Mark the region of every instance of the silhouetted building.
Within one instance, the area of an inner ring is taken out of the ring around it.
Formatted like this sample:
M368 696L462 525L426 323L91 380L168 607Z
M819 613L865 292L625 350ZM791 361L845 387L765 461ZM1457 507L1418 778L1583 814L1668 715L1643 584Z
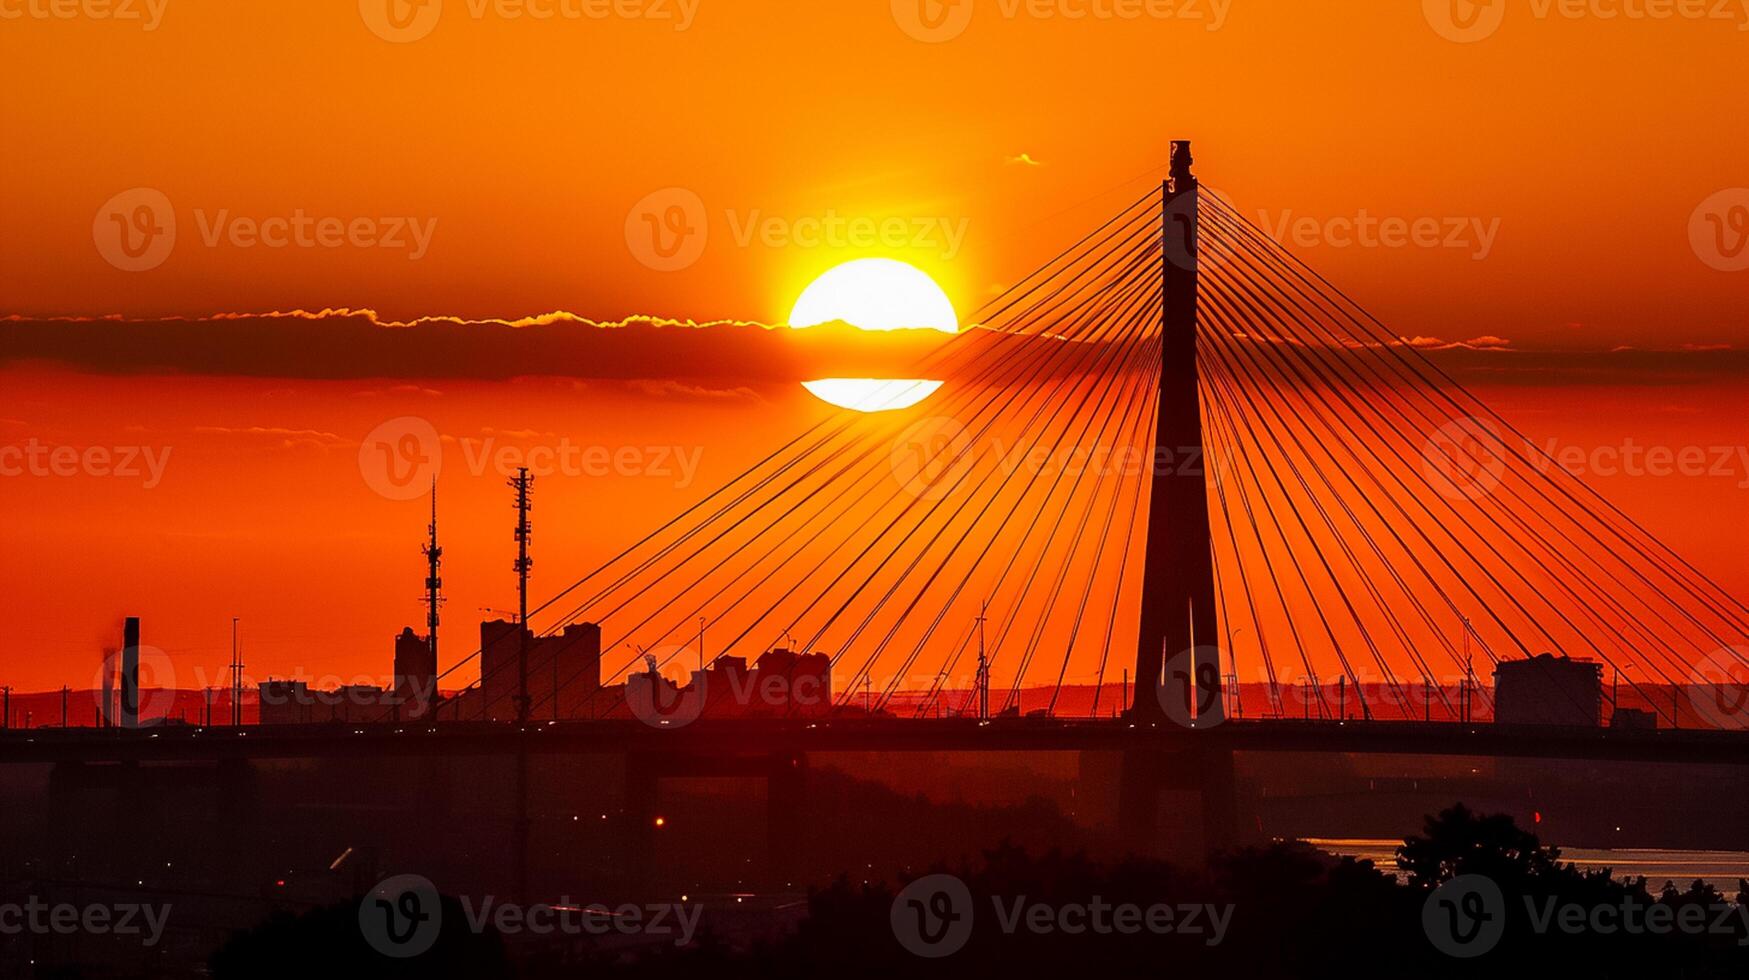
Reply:
M415 719L425 716L436 694L437 670L435 655L427 638L416 634L410 626L397 635L395 642L393 688L402 718Z
M271 679L259 685L259 723L264 726L306 724L366 724L391 720L394 703L392 692L369 685L344 685L330 691L312 691L304 681Z
M1654 712L1642 709L1628 708L1617 708L1611 716L1610 725L1611 729L1652 731L1657 729L1657 717Z
M259 724L266 726L310 723L314 720L313 701L304 682L285 680L269 680L259 685Z
M702 695L701 716L709 718L808 718L826 716L832 707L831 660L825 653L801 654L782 648L763 653L750 669L744 657L719 656L703 670L695 670L684 688L648 669L628 679L625 696L649 712L651 706L661 706L651 716L659 718L676 712L691 715L691 704Z
M557 635L536 637L515 623L494 619L481 623L481 682L478 690L461 700L456 717L471 720L515 720L520 689L520 634L527 634L530 717L536 719L589 719L599 710L601 632L598 624L574 623ZM443 718L452 717L446 708Z
M1527 659L1499 661L1495 669L1495 723L1583 727L1599 727L1602 723L1602 669L1598 664L1545 653Z

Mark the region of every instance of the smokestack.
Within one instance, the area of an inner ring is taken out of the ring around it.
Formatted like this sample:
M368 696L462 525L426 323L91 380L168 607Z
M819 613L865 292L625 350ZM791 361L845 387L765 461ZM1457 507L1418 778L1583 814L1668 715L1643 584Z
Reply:
M138 617L128 617L125 621L121 664L120 699L121 728L134 730L139 724L139 659L140 621Z

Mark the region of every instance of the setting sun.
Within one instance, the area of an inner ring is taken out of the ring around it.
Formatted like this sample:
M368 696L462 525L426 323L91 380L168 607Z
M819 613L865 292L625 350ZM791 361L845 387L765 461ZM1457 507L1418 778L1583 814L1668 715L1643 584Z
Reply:
M790 317L791 327L802 328L840 321L864 330L932 329L951 334L958 332L958 318L946 293L925 273L898 260L873 258L851 261L828 270L806 288L796 302ZM904 409L920 403L941 387L940 381L894 379L829 378L804 383L804 387L817 398L836 406L861 412L877 412Z
M890 259L874 258L850 261L826 271L805 288L792 309L789 325L799 328L840 321L865 330L927 328L949 333L958 333L958 319L949 297L928 275L906 263Z

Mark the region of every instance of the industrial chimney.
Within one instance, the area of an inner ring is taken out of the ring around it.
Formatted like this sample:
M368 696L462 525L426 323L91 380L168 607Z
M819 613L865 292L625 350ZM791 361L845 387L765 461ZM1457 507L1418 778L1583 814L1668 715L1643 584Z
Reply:
M139 728L139 659L140 621L138 617L129 617L125 620L121 667L120 692L120 709L121 727L125 729Z

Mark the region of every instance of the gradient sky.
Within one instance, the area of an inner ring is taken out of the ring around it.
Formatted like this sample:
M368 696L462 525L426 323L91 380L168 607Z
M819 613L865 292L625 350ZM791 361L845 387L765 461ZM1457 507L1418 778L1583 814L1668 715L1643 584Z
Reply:
M191 317L301 309L374 309L383 320L516 318L563 310L600 321L635 316L779 323L810 278L846 259L881 254L911 261L941 282L963 315L1158 181L1170 138L1194 138L1202 178L1403 334L1551 354L1506 384L1483 362L1471 377L1534 436L1593 448L1638 440L1731 448L1743 443L1742 367L1718 348L1744 345L1749 273L1734 270L1733 227L1709 247L1705 213L1749 215L1749 140L1740 107L1749 13L1728 7L1729 19L1609 17L1610 0L1572 18L1533 0L1498 0L1505 17L1489 37L1457 42L1439 4L1228 0L1161 5L1172 17L1065 16L1132 7L1082 0L1033 5L977 0L941 10L951 38L928 41L913 0L490 3L447 0L427 36L385 41L379 2L155 0L121 8L0 0L0 132L7 134L0 194L0 317ZM229 321L246 363L185 373L11 359L0 367L0 444L171 447L163 479L0 477L0 592L6 594L2 680L26 689L85 683L122 614L146 615L149 637L192 669L223 664L232 614L245 617L256 664L343 677L384 674L391 634L416 619L423 503L386 500L359 477L358 446L379 422L407 415L429 419L451 444L498 434L531 445L674 445L700 454L690 478L556 479L543 488L537 582L566 583L650 521L685 505L827 409L798 394L783 371L735 368L601 372L593 362L531 365L524 380L471 377L465 350L433 368L346 370L350 346L314 347ZM1592 477L1741 595L1745 464L1713 478ZM508 526L498 472L444 475L452 622L466 635L481 606L511 606ZM158 192L176 214L176 244L154 269L127 272L104 258L104 208L136 187ZM266 248L235 224L301 214L401 244ZM673 270L639 235L674 204L709 230ZM1360 216L1438 224L1438 246L1342 245ZM1597 369L1595 358L1624 347L1678 352L1655 373ZM874 241L811 241L834 225L889 230ZM616 8L638 16L564 16Z

